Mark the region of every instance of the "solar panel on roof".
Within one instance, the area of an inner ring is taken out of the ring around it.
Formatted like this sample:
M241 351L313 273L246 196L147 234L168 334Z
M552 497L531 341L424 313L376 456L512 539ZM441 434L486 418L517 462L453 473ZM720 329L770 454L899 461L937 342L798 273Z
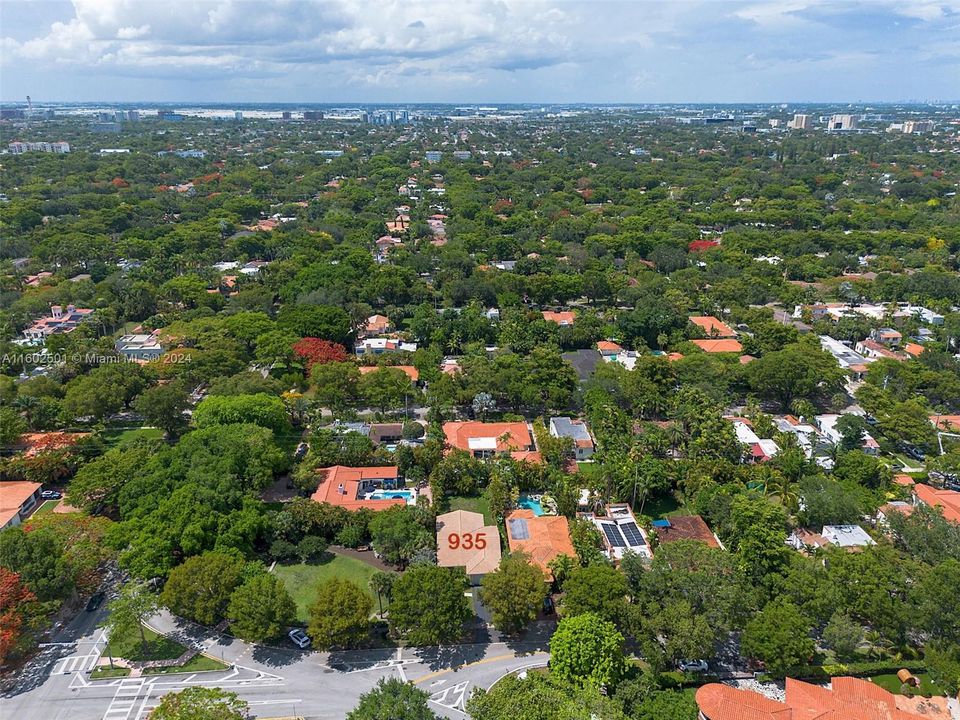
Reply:
M510 530L510 534L514 540L524 540L530 538L529 531L526 519L522 518L509 520Z
M637 525L633 522L626 522L619 525L619 527L623 532L630 546L644 546L646 543Z
M601 523L601 526L611 546L615 548L621 547L625 547L626 543L618 527L611 523Z

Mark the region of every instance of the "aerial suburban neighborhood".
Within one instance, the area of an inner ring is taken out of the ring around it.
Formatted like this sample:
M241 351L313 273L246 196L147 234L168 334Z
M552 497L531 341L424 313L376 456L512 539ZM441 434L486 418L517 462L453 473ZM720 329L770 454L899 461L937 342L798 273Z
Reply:
M880 60L882 27L897 27L915 47L953 48L952 55L922 65L956 96L956 7L852 4L600 3L590 13L573 3L449 3L235 3L30 3L14 0L3 7L0 143L0 719L32 720L960 720L960 106L954 101L900 101L916 88ZM766 85L772 72L799 78L828 56L771 69L768 55L666 63L637 75L621 58L672 36L679 16L701 29L689 51L735 36L738 57L770 33L786 48L808 23L852 43L850 77L869 72L881 102L860 102L836 69L809 76L837 91ZM595 84L632 97L666 73L715 79L682 102L535 101L563 94L556 72L578 78L577 42L600 34L584 98ZM7 70L7 58L37 74L35 91ZM191 58L189 82L172 80L183 57ZM71 68L78 63L103 81L93 88ZM523 91L530 101L476 102ZM176 18L178 42L159 43ZM805 96L849 101L764 101Z

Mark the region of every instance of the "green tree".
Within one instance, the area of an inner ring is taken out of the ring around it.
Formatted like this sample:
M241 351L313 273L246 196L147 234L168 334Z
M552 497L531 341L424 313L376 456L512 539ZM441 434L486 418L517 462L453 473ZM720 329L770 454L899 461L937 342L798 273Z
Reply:
M380 679L374 689L362 695L357 706L347 716L347 720L437 720L437 715L430 710L428 704L429 694L412 685L397 678Z
M389 563L405 566L416 553L424 548L431 547L434 541L433 535L419 522L415 509L405 506L396 506L377 513L371 522L369 528L374 549Z
M108 637L126 636L135 632L139 634L141 642L141 653L144 658L149 658L149 650L143 624L158 611L158 604L156 596L143 585L137 584L128 584L123 587L118 597L108 604L108 614L104 624L108 632Z
M335 414L342 412L353 405L359 396L359 385L361 377L359 370L355 363L349 361L320 364L315 365L311 371L311 381L315 389L315 398L318 404L329 409Z
M395 581L393 589L389 615L391 631L414 645L440 645L454 642L462 636L464 623L472 616L472 610L464 592L467 586L467 580L462 568L446 568L423 564L413 566Z
M588 613L592 613L610 622L620 623L630 590L625 576L610 565L597 564L574 569L563 585L564 596L559 611L565 618Z
M392 594L393 585L399 576L397 573L390 572L378 571L371 576L370 583L371 587L377 595L378 601L379 614L382 618L384 608L383 603L384 598L389 601Z
M808 619L804 617L798 608L787 600L780 598L770 603L753 619L745 626L741 641L742 652L745 656L764 662L768 670L774 673L780 673L791 667L806 663L812 658L816 646L810 635L812 627Z
M838 388L843 377L842 372L833 357L816 346L804 342L785 346L782 350L767 353L747 366L747 378L751 387L758 395L778 400L784 409L789 408L792 401L798 398L809 399L818 392L828 394Z
M287 627L296 620L296 606L282 581L272 574L266 573L259 573L235 589L230 598L227 613L232 633L245 640L258 643L280 636Z
M350 319L345 311L337 307L318 305L285 305L278 314L277 323L281 328L296 334L298 338L305 337L312 337L330 341L349 347L350 343Z
M134 409L141 414L150 423L164 430L168 436L176 436L187 424L187 418L184 413L190 406L189 395L182 385L177 382L164 385L159 385L144 391L134 402Z
M467 710L472 720L585 720L626 720L626 716L616 705L597 688L590 685L574 686L554 674L531 673L523 680L514 675L508 675L494 685L490 690L476 689L467 702Z
M592 613L587 613L562 619L550 641L551 659L551 672L560 679L575 683L588 683L598 688L615 686L625 671L624 638L613 624Z
M164 695L158 706L151 711L148 720L248 720L248 704L239 698L237 694L210 687L194 686Z
M360 395L369 406L374 407L385 413L389 410L403 406L405 396L413 390L410 378L402 370L391 367L382 367L375 371L361 376L358 388Z
M372 598L357 584L345 579L333 577L318 584L316 591L316 598L309 608L308 633L316 647L320 649L328 649L336 647L353 647L361 643L367 638L373 604Z
M287 410L281 398L264 394L255 395L210 396L201 401L195 408L193 416L194 424L199 428L231 424L251 424L270 429L279 437L290 436L291 430Z
M522 552L513 552L503 558L498 569L482 578L481 595L484 605L491 610L494 625L498 630L509 633L516 633L522 630L537 617L549 587L545 580L543 571L537 566L531 563L528 555Z
M175 614L205 625L214 625L223 619L232 594L242 580L245 561L237 555L214 551L189 558L182 564L171 571L160 598L162 603Z
M827 646L834 651L839 660L848 660L854 657L857 649L864 637L864 630L862 626L845 614L835 611L823 631L823 639Z
M694 698L691 694L676 690L653 691L634 708L630 716L634 720L698 720L698 707Z
M925 571L920 581L913 589L912 597L916 610L919 627L937 641L960 646L960 602L957 602L957 593L960 588L960 560L950 558Z
M67 599L75 590L74 579L60 539L48 533L26 532L20 526L4 529L0 534L0 566L20 575L23 582L40 602Z
M0 445L7 447L13 445L16 441L28 428L28 424L14 408L7 406L0 406Z

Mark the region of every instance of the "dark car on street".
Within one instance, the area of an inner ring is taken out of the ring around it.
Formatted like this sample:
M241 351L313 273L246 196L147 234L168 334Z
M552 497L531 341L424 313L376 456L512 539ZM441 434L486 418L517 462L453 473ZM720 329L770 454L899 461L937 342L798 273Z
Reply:
M98 592L90 597L86 605L86 612L93 612L97 610L101 605L103 601L105 596L103 592Z

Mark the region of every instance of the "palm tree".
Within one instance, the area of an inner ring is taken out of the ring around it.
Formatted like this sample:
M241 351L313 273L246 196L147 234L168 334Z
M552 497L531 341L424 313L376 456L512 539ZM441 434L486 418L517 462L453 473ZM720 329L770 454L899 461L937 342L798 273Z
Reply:
M371 576L370 583L371 587L377 594L379 609L379 616L382 617L384 612L382 598L386 597L389 601L392 591L393 584L398 574L390 572L378 571Z
M35 429L33 425L33 418L32 413L39 405L39 400L35 397L27 395L18 395L14 400L12 404L23 413L27 422L31 429Z
M794 485L786 476L776 471L771 471L764 480L764 486L765 494L770 497L775 498L791 513L795 512L799 505L799 497Z

